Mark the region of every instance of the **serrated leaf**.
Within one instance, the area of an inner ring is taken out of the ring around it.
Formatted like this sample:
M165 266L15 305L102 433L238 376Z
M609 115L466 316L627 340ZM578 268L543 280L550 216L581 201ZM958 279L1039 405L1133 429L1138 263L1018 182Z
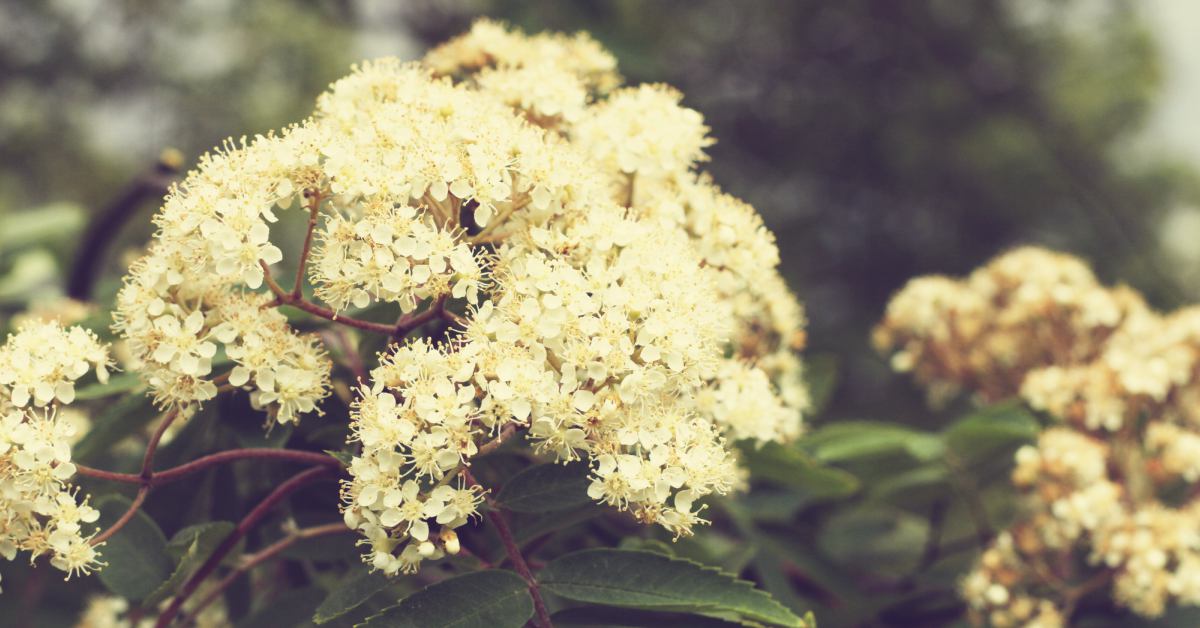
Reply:
M122 373L110 377L106 383L96 383L82 388L76 391L75 401L88 401L107 397L140 389L143 385L140 375L136 373Z
M153 606L175 593L193 571L208 558L220 543L234 528L234 523L223 521L215 521L190 526L177 532L165 546L165 552L176 561L175 568L168 579L144 600L144 605Z
M565 510L587 505L593 501L586 493L590 482L588 477L589 469L586 464L580 463L565 465L549 463L530 467L516 474L502 487L496 498L507 510L518 512L549 512Z
M736 620L744 623L757 622L794 628L805 626L803 620L763 591L754 588L752 584L711 568L689 561L649 552L608 549L591 549L572 553L552 561L539 573L538 580L544 588L562 597L581 602L648 610L678 611Z
M339 617L354 609L388 586L389 580L381 571L363 571L363 572L337 586L328 594L317 608L312 618L314 624L322 624Z
M865 421L842 421L822 428L808 435L802 440L801 445L817 459L826 462L835 463L877 456L892 452L902 452L919 461L928 461L940 457L944 448L938 435L920 432L899 425Z
M751 477L802 491L811 499L849 496L859 489L859 481L855 476L843 470L825 466L798 449L774 443L767 443L761 447L756 448L748 444L742 444L744 466L751 472Z
M511 571L499 570L485 570L465 574L436 583L407 597L397 605L369 618L358 626L370 628L521 628L534 613L533 603L524 580Z
M99 571L99 579L113 594L133 600L140 600L151 594L170 576L173 564L166 550L166 538L155 522L143 512L139 511L124 527L98 548L100 558L108 565ZM128 498L118 495L108 495L97 500L96 507L100 513L99 523L102 530L109 527L126 512L132 502Z
M75 460L86 461L110 448L114 444L140 429L160 414L151 399L136 391L112 403L96 415L86 436L72 448Z

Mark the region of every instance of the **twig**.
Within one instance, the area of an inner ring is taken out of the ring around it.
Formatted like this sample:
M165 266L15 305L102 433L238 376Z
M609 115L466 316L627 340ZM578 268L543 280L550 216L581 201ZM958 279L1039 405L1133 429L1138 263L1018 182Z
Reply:
M386 335L392 335L395 326L361 320L346 316L342 316L330 309L306 300L301 296L285 290L275 281L271 275L270 266L260 259L260 265L264 274L264 280L270 290L275 296L275 305L288 305L322 318L356 328Z
M155 164L127 185L116 198L98 212L81 239L68 277L66 292L71 298L85 301L91 298L94 285L99 272L103 267L100 261L109 245L123 226L143 203L150 200L161 199L181 170L183 158L177 151L168 150L163 152Z
M309 257L315 229L319 215L319 208L322 198L320 191L316 190L306 190L306 194L309 198L309 216L306 233L298 263L297 271L291 295L294 298L300 298L302 294L302 287L305 276L306 265Z
M282 460L334 468L338 467L342 464L335 458L326 454L307 451L264 448L243 448L223 451L204 456L184 464L161 471L152 473L148 480L138 474L120 473L101 470L82 465L76 465L77 474L85 476L110 481L134 484L145 484L153 488L179 480L189 475L224 463L242 460Z
M494 507L485 514L496 529L499 537L517 573L526 581L541 628L553 628L549 613L542 597L539 586L517 544L509 526L507 518L502 510L489 499L489 504ZM468 470L464 469L462 472L466 480L471 484L483 488Z
M184 626L192 624L203 609L213 602L243 574L272 558L298 541L325 535L349 532L352 531L343 523L339 522L301 529L291 533L256 553L244 555L238 565L223 578L195 604L188 615L180 621Z
M516 431L516 426L510 423L502 429L495 439L484 444L479 447L476 453L473 457L484 456L494 451L504 444Z
M393 342L399 341L410 332L429 321L444 315L447 295L441 295L434 300L427 309L417 312L411 312L398 318L391 333Z
M180 409L176 408L164 415L148 443L144 454L140 472L136 477L136 482L140 484L138 491L127 510L109 528L92 538L89 542L92 546L98 546L113 536L132 520L144 502L151 488L153 476L153 460L159 444L166 431L169 427L180 414ZM77 473L81 467L77 466Z
M274 508L289 495L310 482L328 473L331 469L327 467L313 467L294 476L280 485L251 510L223 540L203 564L194 572L168 606L160 615L156 623L156 628L166 628L178 614L187 600L197 589L202 582L217 568L224 558L250 530Z
M90 539L89 543L93 546L98 546L108 540L128 524L137 513L146 499L150 489L149 485L144 484L138 490L130 505L124 513L108 528Z

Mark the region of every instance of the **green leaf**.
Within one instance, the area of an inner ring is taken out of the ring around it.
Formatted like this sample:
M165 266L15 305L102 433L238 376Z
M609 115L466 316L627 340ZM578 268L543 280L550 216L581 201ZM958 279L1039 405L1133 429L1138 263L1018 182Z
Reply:
M353 461L354 455L353 453L345 451L326 450L323 452L337 459L341 463L343 467L349 467Z
M909 573L919 562L928 534L928 522L926 517L915 515L882 505L870 505L854 510L839 513L831 517L819 534L817 540L825 555L837 564L846 567L858 565L872 565L876 573L899 576Z
M290 628L309 625L309 620L321 598L322 592L319 587L313 586L288 590L272 599L268 603L236 623L237 628Z
M825 462L843 462L882 455L900 451L919 461L928 461L940 457L943 451L941 441L937 435L920 432L894 424L864 421L842 421L822 428L806 436L800 444L816 458Z
M763 591L755 589L751 583L737 579L718 570L687 561L649 552L606 549L590 549L568 554L549 563L540 573L538 579L544 589L571 600L602 605L665 611L689 612L747 623L754 622L797 628L804 626L804 621Z
M549 463L527 468L514 476L502 487L496 498L506 509L516 512L549 512L570 509L586 505L594 501L586 494L590 481L588 477L589 469L586 464L580 463L565 465Z
M808 498L813 499L849 496L858 490L859 482L856 477L846 471L822 465L800 450L775 443L768 443L755 449L751 444L742 444L744 466L749 470L753 478L767 481L783 486L803 491Z
M5 213L0 219L0 250L11 251L36 245L43 245L49 242L70 238L82 228L87 219L88 213L80 206L73 203L58 202L22 211Z
M366 628L521 628L534 612L533 603L524 580L512 572L503 570L485 570L465 574L436 583L409 596L397 605L369 618L359 626Z
M172 562L166 551L166 538L152 519L139 510L124 527L98 548L99 556L108 565L99 571L99 578L110 591L119 596L134 600L141 600L155 591L171 574ZM100 527L105 529L117 521L127 510L132 503L130 499L119 495L108 495L97 500L96 507L100 513Z
M212 521L193 525L185 528L176 533L167 543L166 548L167 553L177 560L184 560L190 555L211 553L222 540L232 532L235 526L232 522L224 521Z
M868 494L869 500L890 501L910 509L919 506L925 506L936 501L944 499L952 493L949 471L943 463L933 463L911 469L897 472L875 483Z
M543 535L565 529L612 512L596 503L591 503L585 506L571 510L546 513L515 513L512 519L514 534L518 543L523 544Z
M96 416L88 433L72 450L76 460L86 461L107 450L114 444L143 427L159 414L151 399L138 392L123 397L109 405Z
M742 624L721 619L674 612L649 611L598 606L582 606L563 610L553 614L551 619L555 627L596 628L620 627L625 628L736 628Z
M1019 446L1033 441L1040 430L1040 423L1018 400L988 406L953 423L943 431L943 439L949 452L959 459L970 461L1010 455Z
M189 526L177 532L165 546L166 553L176 561L176 567L168 579L144 600L144 605L152 606L174 594L190 575L197 568L207 559L221 542L234 528L234 523L223 521L216 521Z
M388 586L389 580L381 571L365 571L345 581L331 591L317 608L312 618L314 624L322 624L341 616L357 607ZM357 565L356 569L366 569Z
M96 383L82 388L77 391L75 401L86 401L93 400L133 391L142 387L142 381L140 375L136 373L122 373L110 377L106 383Z
M838 379L839 359L836 354L806 354L804 362L804 378L811 402L810 415L819 415L827 406L836 388Z

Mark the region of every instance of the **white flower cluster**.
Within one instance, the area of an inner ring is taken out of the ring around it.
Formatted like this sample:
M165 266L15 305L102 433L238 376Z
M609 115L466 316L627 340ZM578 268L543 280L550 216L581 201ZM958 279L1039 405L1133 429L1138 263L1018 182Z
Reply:
M570 36L554 33L542 33L530 36L506 29L502 24L482 18L474 23L469 33L432 50L424 59L424 64L438 74L468 81L480 92L522 111L531 122L546 128L554 128L563 123L573 124L581 119L592 97L605 94L621 84L614 57L584 32Z
M158 230L146 256L134 263L119 294L113 319L160 404L174 406L211 399L218 391L214 367L227 358L235 366L220 375L236 386L250 389L255 403L268 408L279 423L295 422L301 413L311 412L328 391L328 361L314 339L297 334L263 294L251 291L263 286L263 266L281 261L283 252L269 240L271 223L276 222L275 208L293 206L297 196L312 200L306 191L324 188L328 179L318 166L320 148L312 135L300 126L281 136L262 137L240 148L228 143L224 150L203 158L199 167L170 192L155 220Z
M74 383L93 369L100 380L105 381L110 363L107 350L89 331L75 327L65 329L55 322L28 321L0 347L0 523L0 556L12 561L18 552L28 552L32 559L49 554L51 564L69 574L88 573L101 565L83 525L97 521L98 514L68 481L76 472L71 459L71 445L78 434L77 416L61 408L75 399Z
M1148 309L1136 292L1100 287L1082 263L1066 256L1027 249L998 259L974 274L966 285L941 278L916 279L892 303L880 332L885 347L900 348L904 370L913 370L927 386L948 382L991 398L1019 393L1029 405L1065 422L1040 434L1037 444L1019 449L1012 480L1025 497L1022 515L994 544L964 583L964 592L980 623L999 626L1025 625L1033 608L1053 608L1063 622L1086 586L1108 587L1114 601L1138 614L1157 618L1171 604L1200 605L1200 502L1193 498L1200 472L1200 308L1187 308L1165 316Z
M387 572L416 570L420 560L458 551L455 529L475 513L482 496L459 475L484 441L522 428L537 451L559 461L587 460L593 470L589 496L683 535L701 521L697 501L707 494L728 492L741 477L725 439L782 440L797 436L808 399L796 350L803 344L803 313L777 273L778 250L755 212L692 171L709 141L699 113L679 107L679 94L658 86L609 92L616 86L611 59L586 37L525 36L482 21L470 33L432 52L424 64L457 83L432 79L421 69L385 61L365 66L323 95L313 125L338 124L342 136L329 139L324 168L343 167L332 177L341 203L357 204L347 221L373 216L368 226L340 226L340 237L324 236L312 271L318 285L337 274L339 295L357 307L375 299L448 304L467 310L445 342L411 341L383 358L353 408L353 432L362 449L343 488L345 521L368 537L368 561ZM412 266L421 266L422 293L407 288ZM332 271L323 270L330 241L339 242ZM413 244L400 238L422 239L421 256L413 256Z
M721 192L694 169L711 141L699 113L679 106L680 94L661 85L620 89L612 56L584 35L528 37L486 20L415 65L386 59L364 64L320 97L313 117L278 134L224 147L172 191L155 220L159 229L147 255L134 265L119 298L117 323L161 404L180 404L212 398L221 386L242 388L279 423L313 412L330 387L328 362L318 342L291 329L277 307L291 306L334 321L367 308L390 306L401 320L451 320L450 329L392 344L357 392L351 418L356 454L342 492L344 520L366 537L368 562L388 573L415 570L421 560L459 551L455 530L476 513L483 494L462 472L486 441L521 430L537 452L557 461L586 460L592 470L591 497L682 535L701 522L699 498L732 489L741 476L726 439L783 440L797 436L808 400L796 351L803 345L804 314L778 274L779 250L753 209ZM283 288L268 273L292 247L271 243L277 210L307 212L311 237L297 244L300 285ZM356 320L360 327L402 336L413 329Z

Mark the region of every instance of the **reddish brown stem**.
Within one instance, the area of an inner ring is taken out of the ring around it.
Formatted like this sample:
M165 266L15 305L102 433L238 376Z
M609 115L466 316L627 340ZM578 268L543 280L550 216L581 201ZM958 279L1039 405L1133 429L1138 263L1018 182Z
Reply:
M549 613L541 594L539 585L532 573L513 535L505 514L495 503L489 500L492 509L487 511L486 515L495 528L509 558L518 574L526 581L528 589L534 604L535 612L538 618L538 625L542 628L554 628ZM464 469L463 474L468 483L483 488L468 470Z
M144 502L150 488L148 484L142 484L127 510L123 513L121 517L108 528L99 534L90 539L89 543L93 546L97 546L105 542L119 531L132 520Z
M516 425L510 424L502 429L495 439L484 444L479 447L475 455L476 457L489 454L497 449L515 433L516 429Z
M413 330L426 323L442 315L446 299L446 295L442 295L433 301L429 307L419 312L411 312L400 317L396 322L391 333L392 333L393 341L397 341Z
M307 231L299 260L293 288L291 292L291 297L299 299L302 294L302 287L305 276L306 265L309 257L314 234L319 215L319 208L322 198L320 192L312 189L309 204L310 215L307 225Z
M245 448L219 452L202 457L184 464L151 474L148 480L138 474L120 473L101 470L81 465L76 465L76 470L79 475L110 481L135 484L145 484L151 487L156 487L176 481L194 473L222 464L242 460L282 460L328 467L332 468L340 466L340 461L326 454L314 452L282 449L258 448Z
M127 510L109 528L92 538L89 542L92 546L97 546L109 539L131 521L144 502L151 488L153 473L152 469L154 457L158 446L167 429L180 414L180 408L175 408L163 416L158 426L148 442L143 458L140 472L133 481L140 484L139 490ZM86 468L76 465L77 474ZM124 474L110 474L114 475L126 475Z
M330 467L314 467L300 473L281 484L251 510L223 540L203 564L194 572L168 606L160 615L156 623L156 628L164 628L170 624L178 614L187 600L207 577L217 568L224 558L238 543L256 525L276 506L292 493L329 472Z
M190 612L181 622L185 626L193 623L202 610L214 601L243 574L272 558L300 540L326 535L348 532L351 530L343 523L339 522L297 530L263 549L243 557L239 564L224 577L194 605Z
M502 510L488 510L487 515L495 528L516 571L526 582L533 601L539 624L543 628L553 628L549 613L542 598L539 586L523 556L517 544Z

